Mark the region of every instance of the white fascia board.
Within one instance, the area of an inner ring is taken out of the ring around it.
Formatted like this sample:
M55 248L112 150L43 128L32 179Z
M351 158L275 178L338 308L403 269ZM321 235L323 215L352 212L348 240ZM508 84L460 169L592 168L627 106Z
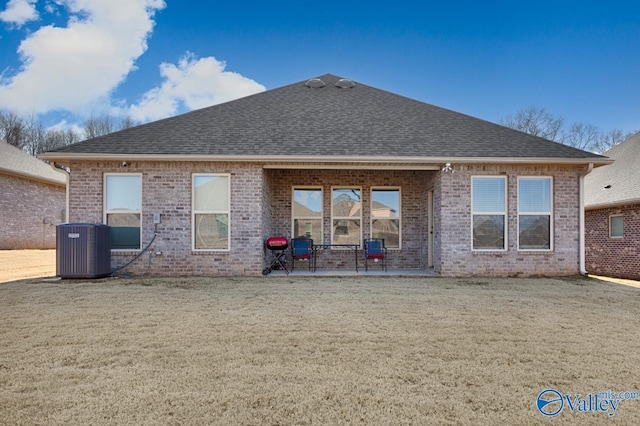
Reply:
M388 164L392 163L399 164L475 164L479 163L490 164L556 164L577 165L593 163L595 165L608 165L614 161L607 158L598 159L590 158L583 158L575 159L571 158L487 157L414 157L392 156L387 157L373 156L295 156L277 155L261 156L239 155L185 155L163 154L102 154L80 153L62 153L52 152L41 154L37 157L49 161L75 160L112 161L187 161L248 162L272 164L278 168L280 164L303 163L331 163Z
M595 204L585 205L585 210L589 211L590 210L595 210L611 208L621 207L629 205L633 205L640 204L640 198L636 198L634 199L630 199L614 202L601 203Z

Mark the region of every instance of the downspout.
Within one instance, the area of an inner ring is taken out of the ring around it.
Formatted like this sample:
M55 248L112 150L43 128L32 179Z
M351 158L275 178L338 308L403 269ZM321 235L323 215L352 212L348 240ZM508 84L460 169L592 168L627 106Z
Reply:
M70 207L70 175L68 172L67 174L66 196L65 215L65 223L69 223Z
M592 171L594 167L593 163L589 163L587 170L580 175L579 182L579 202L580 206L579 219L579 241L580 258L579 262L580 274L586 276L589 274L586 270L585 252L586 248L585 239L585 213L584 178Z
M56 162L51 162L50 165L56 172L63 173L65 176L66 181L65 190L65 198L66 196L65 205L65 222L68 223L69 221L69 210L70 196L69 187L70 173L65 170L67 169L56 167Z

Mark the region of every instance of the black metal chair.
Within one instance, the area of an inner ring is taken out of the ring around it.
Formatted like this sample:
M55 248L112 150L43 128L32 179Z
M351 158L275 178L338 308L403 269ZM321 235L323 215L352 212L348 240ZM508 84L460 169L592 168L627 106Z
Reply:
M305 237L299 237L291 240L292 262L291 266L291 270L294 271L295 267L296 260L301 261L308 261L309 271L315 271L315 255L313 247L313 240Z
M380 263L383 271L387 272L386 256L387 258L387 250L385 246L384 239L364 239L365 257L365 271L368 271L368 265L369 259L377 263Z

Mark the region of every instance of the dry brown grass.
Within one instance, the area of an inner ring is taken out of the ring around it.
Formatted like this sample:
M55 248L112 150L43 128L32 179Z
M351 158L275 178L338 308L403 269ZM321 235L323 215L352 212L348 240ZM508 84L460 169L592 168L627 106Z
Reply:
M623 401L612 420L601 414L570 413L567 408L554 420L544 419L534 406L538 393L549 387L568 393L640 390L640 289L584 278L548 279L467 279L359 277L347 278L269 277L251 278L165 279L116 279L69 281L28 280L0 285L0 424L15 425L48 424L169 424L319 424L547 424L555 422L574 424L640 424L640 401Z

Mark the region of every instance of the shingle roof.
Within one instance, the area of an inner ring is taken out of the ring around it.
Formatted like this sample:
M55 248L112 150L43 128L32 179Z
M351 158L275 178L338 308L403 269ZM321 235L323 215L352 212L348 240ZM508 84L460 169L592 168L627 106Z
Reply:
M595 208L616 205L640 203L640 132L604 153L610 158L614 159L614 163L603 167L598 167L585 177L585 208Z
M259 158L278 156L284 159L330 157L426 159L431 158L518 158L539 158L596 161L603 157L516 131L505 127L358 83L350 88L337 88L340 77L328 74L318 77L326 86L318 88L310 87L303 81L257 94L114 133L58 149L45 154L42 158L55 159L77 156L145 155L233 157L244 156Z
M53 170L51 166L42 161L3 141L0 141L0 173L5 173L52 183L63 186L66 185L66 177L63 171L57 172Z

